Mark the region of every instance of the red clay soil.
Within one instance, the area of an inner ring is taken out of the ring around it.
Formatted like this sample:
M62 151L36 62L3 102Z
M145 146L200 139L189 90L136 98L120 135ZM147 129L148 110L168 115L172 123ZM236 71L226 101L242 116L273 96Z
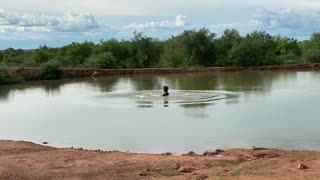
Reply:
M97 76L116 75L139 74L147 74L180 73L185 73L208 72L222 72L239 71L250 70L248 71L263 70L284 70L288 71L292 70L296 71L297 70L309 70L320 71L320 64L301 64L297 65L274 65L270 66L250 67L245 68L243 67L214 67L192 68L156 68L134 69L96 69L74 68L62 68L63 74L63 78L86 77L92 76L93 75ZM8 67L4 69L6 69L13 74L24 77L25 80L38 80L39 78L38 76L40 68L36 67L32 68L33 67L26 67L22 68L14 67Z
M314 179L320 179L320 152L304 151L287 151L272 149L255 148L250 150L236 149L223 151L207 152L206 155L198 155L192 152L186 155L180 156L154 154L139 154L116 152L91 151L79 149L62 149L38 145L28 142L4 141L0 141L0 179L8 180L13 179L34 180L41 179L47 180L52 179L153 179L192 179L196 180L207 179L227 180L230 179L250 179L254 180L267 179L283 179L287 180Z

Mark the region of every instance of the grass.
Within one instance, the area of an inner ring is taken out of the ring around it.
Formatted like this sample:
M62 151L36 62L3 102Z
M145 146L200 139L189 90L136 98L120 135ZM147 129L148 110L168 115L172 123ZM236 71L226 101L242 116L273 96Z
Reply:
M264 174L266 176L273 176L274 174L274 172L270 171L265 171Z
M234 171L230 174L233 176L240 176L241 174L241 170L239 169Z

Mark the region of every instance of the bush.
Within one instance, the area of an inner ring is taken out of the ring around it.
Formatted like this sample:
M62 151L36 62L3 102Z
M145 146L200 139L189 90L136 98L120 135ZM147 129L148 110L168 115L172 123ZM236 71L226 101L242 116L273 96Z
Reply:
M167 41L164 47L164 51L161 55L160 64L161 67L181 67L200 66L198 67L205 66L213 66L216 62L216 54L214 44L214 40L215 34L210 32L208 29L201 29L199 30L192 30L184 31L180 36L174 36Z
M118 68L117 61L114 57L111 52L105 52L107 53L102 53L97 55L93 55L86 59L85 64L84 66L88 68L108 69L111 69Z
M267 65L276 64L275 59L275 55L273 52L274 46L274 42L272 37L270 34L263 32L252 32L254 33L249 34L238 43L234 45L228 53L229 58L230 58L235 66L246 67Z
M310 63L320 63L320 49L312 49L308 50L304 53L303 58L305 62Z
M9 73L4 69L0 69L0 85L7 84L19 83L23 81L21 78L14 76Z
M36 49L33 53L32 57L35 63L37 64L41 64L47 62L49 60L49 56L47 52L41 49Z
M302 63L301 60L300 56L297 56L297 55L293 53L289 53L289 54L277 56L276 59L276 60L274 64L300 64Z
M42 65L41 67L40 74L40 78L44 80L51 80L60 79L62 75L62 72L58 65L46 63L47 64Z

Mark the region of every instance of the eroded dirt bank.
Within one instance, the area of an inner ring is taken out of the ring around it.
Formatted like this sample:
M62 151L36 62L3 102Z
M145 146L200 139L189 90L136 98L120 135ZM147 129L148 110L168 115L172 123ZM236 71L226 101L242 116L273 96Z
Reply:
M186 73L209 72L224 72L241 71L250 70L248 71L263 70L288 70L286 71L293 70L295 71L300 70L304 70L302 71L309 70L320 71L320 64L302 64L298 65L274 65L270 66L250 67L246 68L242 67L217 67L195 68L158 68L136 69L95 69L73 68L62 68L62 78L87 77L94 75L96 76L117 75L140 74L154 74L177 73ZM11 73L18 76L22 76L26 80L38 80L39 68L27 68L9 67L4 69L8 70Z
M259 148L247 150L238 149L206 153L206 155L198 155L191 153L184 156L180 156L149 154L139 154L115 152L89 151L77 149L62 149L38 145L28 142L4 141L0 141L0 179L88 179L200 179L217 179L221 180L228 179L291 179L320 179L320 152L302 151L287 151L271 149L261 149ZM305 164L307 168L303 167L297 168L298 164Z

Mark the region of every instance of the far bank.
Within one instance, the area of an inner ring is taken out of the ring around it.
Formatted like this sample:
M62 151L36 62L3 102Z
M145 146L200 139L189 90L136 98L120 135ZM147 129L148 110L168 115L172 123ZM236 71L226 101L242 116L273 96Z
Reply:
M320 71L320 64L299 64L297 65L276 65L253 67L204 67L182 68L152 68L130 69L98 69L76 68L61 68L61 78L63 79L81 77L99 76L118 75L151 74L158 74L181 73L190 73L213 72L224 72L247 71L256 71L260 70L277 71L281 70L284 71ZM11 74L22 78L27 81L42 80L38 75L40 72L41 68L37 67L5 67L1 69L7 70Z

